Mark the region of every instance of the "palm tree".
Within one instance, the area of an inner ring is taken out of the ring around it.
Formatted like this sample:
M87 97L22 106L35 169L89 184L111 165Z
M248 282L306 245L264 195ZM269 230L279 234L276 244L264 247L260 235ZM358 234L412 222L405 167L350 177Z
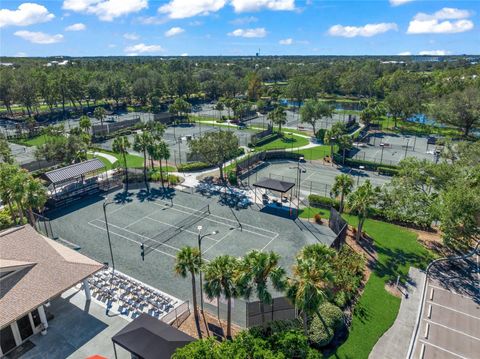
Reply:
M201 264L200 254L199 249L187 246L182 248L177 254L175 266L175 272L183 278L186 278L189 273L191 275L192 289L192 295L195 321L199 338L201 339L202 335L200 327L197 303L196 284L195 275L199 272Z
M253 289L260 302L260 307L262 318L262 323L265 327L265 311L264 304L272 304L272 296L268 289L268 281L272 284L273 288L279 291L283 291L285 287L285 283L284 278L285 274L285 270L278 265L280 256L272 251L268 253L255 250L253 250L245 255L241 264L241 269L238 281L240 290L245 298L249 298Z
M215 104L214 109L219 112L219 116L217 117L221 118L221 113L224 109L225 108L224 104L222 100L220 100Z
M170 150L168 146L165 141L162 140L162 141L155 143L152 148L150 148L151 153L150 151L149 153L151 157L155 160L159 161L159 166L161 182L162 187L164 190L164 184L163 169L162 162L163 158L166 162L170 157Z
M153 141L153 136L148 132L144 131L140 134L136 134L134 138L134 142L133 147L134 150L143 153L144 161L144 179L146 186L147 184L147 152L150 146L152 145Z
M102 131L103 133L103 122L106 116L106 110L102 107L96 107L94 111L94 116L99 122L100 120Z
M238 274L239 264L238 260L234 257L229 255L223 255L218 257L217 257L205 266L204 273L204 278L205 282L204 287L206 295L209 299L218 298L222 295L227 299L227 339L231 339L231 312L232 298L237 297L239 293L236 281L236 278Z
M89 133L91 127L91 123L90 119L86 116L82 116L80 119L79 124L80 129L84 132L87 133Z
M381 190L377 187L373 187L370 180L366 180L363 184L356 189L356 191L350 194L347 199L347 206L349 207L350 211L356 214L358 218L358 223L356 237L357 242L361 239L362 231L364 223L367 218L372 206L376 204L378 200L378 194Z
M126 191L128 191L128 174L127 159L126 157L128 153L128 150L131 146L130 142L126 136L119 136L114 139L112 146L112 150L116 153L118 153L122 155L125 174Z
M342 135L337 138L337 140L338 146L341 151L342 149L342 164L345 164L346 152L348 150L352 148L353 140L351 136L347 135Z
M35 210L40 211L46 203L47 199L46 189L40 181L40 180L32 178L31 176L25 184L24 189L24 199L25 205L27 209L28 214L30 223L33 227L35 224L35 218L33 214Z
M347 174L341 174L337 176L336 175L334 184L332 188L332 192L336 197L340 196L340 201L339 212L341 213L343 212L345 195L346 196L351 193L354 183L353 177Z
M334 254L333 250L329 249L322 245L315 245L311 246L306 246L298 256L292 270L293 276L288 279L286 295L300 311L301 309L305 336L308 334L308 317L316 313L321 320L322 318L318 311L320 304L327 300L329 290L333 275L330 263L331 259Z
M281 133L282 124L283 125L287 123L287 115L285 109L285 107L281 106L279 106L276 108L268 114L267 118L273 123L271 124L277 124L279 127L279 133Z

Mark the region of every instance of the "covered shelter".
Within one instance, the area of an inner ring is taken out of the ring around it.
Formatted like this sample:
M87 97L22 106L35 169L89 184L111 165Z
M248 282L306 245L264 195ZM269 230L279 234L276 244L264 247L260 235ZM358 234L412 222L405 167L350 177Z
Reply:
M42 176L47 180L50 200L50 204L58 205L62 202L67 202L76 198L98 192L106 187L109 188L108 177L104 163L96 158L74 164L47 172Z
M138 359L149 359L170 358L178 347L180 348L196 340L194 338L175 328L147 314L143 313L127 325L114 336L112 338L116 358L116 344L129 352Z
M38 333L47 334L49 312L47 310L49 302L79 283L83 283L86 297L90 299L90 291L87 279L94 274L102 269L104 265L36 232L30 225L7 229L0 233L0 357L10 352Z
M294 205L292 199L292 190L295 186L295 183L271 178L263 178L252 185L255 187L254 194L256 202L257 200L257 188L264 190L261 197L261 202L264 206L266 208L277 210L283 210L287 209L289 212L289 216L294 215L292 210ZM268 194L268 190L279 194L281 197L270 197ZM289 203L288 208L282 204L287 202ZM297 213L298 211L298 205L297 208Z

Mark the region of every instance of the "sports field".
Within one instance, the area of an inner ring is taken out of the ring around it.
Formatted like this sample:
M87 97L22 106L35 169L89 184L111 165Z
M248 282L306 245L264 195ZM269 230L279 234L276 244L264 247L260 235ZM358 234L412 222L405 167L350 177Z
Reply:
M175 257L182 246L197 246L198 226L202 225L202 234L217 232L217 234L205 237L202 242L202 257L207 261L221 254L228 254L238 257L253 249L269 251L273 250L281 256L281 265L289 271L299 249L308 244L321 242L330 244L336 236L328 227L310 224L298 219L294 220L262 212L259 208L236 210L222 204L218 197L208 198L198 194L190 194L174 191L167 196L158 189L152 189L149 195L145 190L132 191L125 197L122 192L112 193L107 197L115 202L107 206L107 216L116 268L129 275L161 290L184 300L191 299L191 279L183 279L175 275L174 270ZM101 262L111 262L110 257L103 208L104 197L95 197L46 214L52 219L53 232L60 242L75 247L80 247L79 251ZM245 303L240 299L236 299L234 307L233 320L241 325L245 322ZM140 246L143 242L145 246L145 261L141 259ZM210 308L215 314L216 308Z

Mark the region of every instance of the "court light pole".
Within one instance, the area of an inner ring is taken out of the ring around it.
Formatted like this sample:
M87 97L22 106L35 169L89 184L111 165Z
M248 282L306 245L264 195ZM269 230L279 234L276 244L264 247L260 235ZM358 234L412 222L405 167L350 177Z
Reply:
M201 232L203 228L201 225L197 226L198 232L198 247L200 258L200 269L199 273L200 293L201 311L203 314L204 310L203 291L202 270L202 258L201 243L203 239L204 238L211 235L215 235L219 232L217 231L213 231L213 232L202 235Z
M108 241L110 254L112 263L112 272L114 275L115 271L115 267L114 258L113 254L111 241L108 223L106 210L107 206L114 203L113 201L109 201L107 197L103 203L103 209L105 222L107 234Z
M298 214L300 201L301 189L301 170L304 169L300 167L300 161L301 163L304 159L304 157L302 155L298 160L297 174L298 178L298 186L297 205L297 216Z
M383 164L383 155L384 147L384 143L380 143L381 149L381 155L380 164Z
M357 188L359 185L360 171L359 170L357 177ZM363 166L359 166L359 169L362 170L366 167Z
M330 140L330 144L331 150L330 152L331 162L332 167L334 162L333 159L333 150L334 142L336 139L335 137L331 137Z

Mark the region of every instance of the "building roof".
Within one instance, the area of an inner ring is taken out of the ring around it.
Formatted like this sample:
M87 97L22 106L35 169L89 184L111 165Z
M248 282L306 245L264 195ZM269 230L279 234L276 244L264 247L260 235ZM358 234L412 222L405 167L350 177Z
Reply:
M183 347L196 339L175 328L163 322L144 313L126 326L114 336L112 337L112 341L136 356L145 359L170 358L177 348Z
M46 178L52 183L59 183L67 181L67 180L77 178L85 174L101 169L105 168L105 166L99 159L96 158L89 160L57 169L50 171L45 173Z
M55 241L45 237L36 232L30 225L13 228L0 233L0 271L4 273L14 271L0 278L0 328L15 320L56 296L103 268L103 265Z
M295 186L295 183L278 180L269 178L264 178L253 184L253 186L283 193L285 193Z

